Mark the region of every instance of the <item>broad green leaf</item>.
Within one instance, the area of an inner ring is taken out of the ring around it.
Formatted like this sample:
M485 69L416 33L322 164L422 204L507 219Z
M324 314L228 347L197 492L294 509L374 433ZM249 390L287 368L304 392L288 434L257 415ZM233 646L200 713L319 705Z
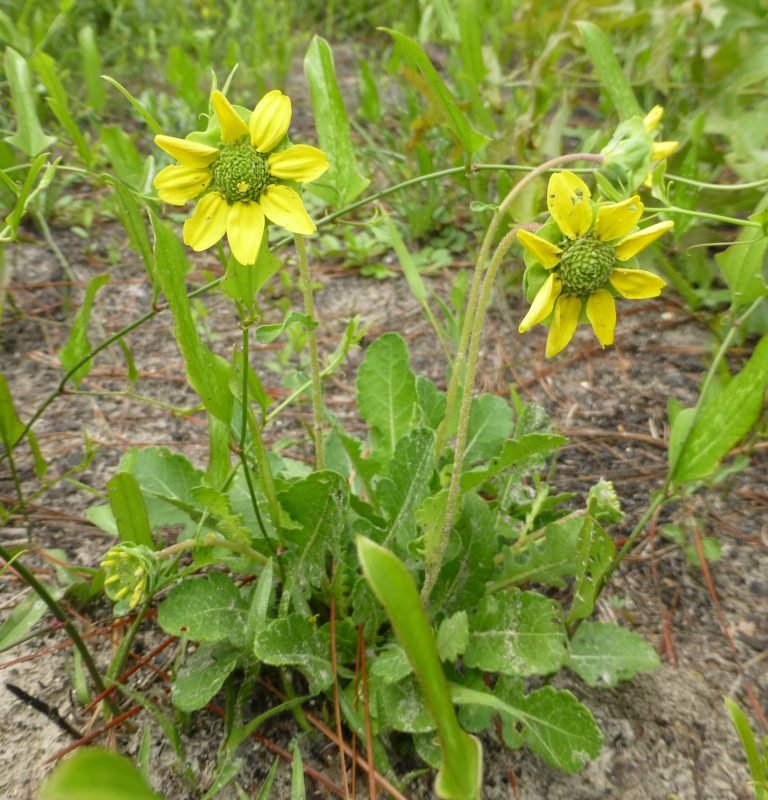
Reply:
M304 674L309 683L309 692L314 695L326 690L333 684L330 637L327 626L319 628L303 615L298 613L294 613L274 620L256 634L254 645L254 656L261 661L277 666L295 666Z
M619 683L629 679L639 672L657 668L660 664L656 650L637 634L618 625L598 622L582 622L570 642L570 653L565 664L590 686L614 687Z
M484 706L492 709L501 715L504 739L508 746L515 748L524 743L550 766L571 773L580 771L589 759L597 756L602 748L602 735L589 709L580 703L571 692L546 686L533 692L526 697L514 691L509 697L503 690L503 681L499 681L496 688L503 697L498 697L491 693L459 686L452 686L452 697L457 704Z
M100 274L92 277L87 286L83 302L74 319L67 342L59 352L59 359L64 369L68 372L81 362L92 350L88 337L87 330L96 293L110 281L110 274ZM73 384L78 388L82 380L86 377L93 365L92 359L88 359L69 377Z
M184 359L189 383L198 394L209 411L224 422L229 423L232 412L232 395L229 389L229 366L226 361L209 350L202 342L191 311L184 280L189 265L184 252L175 235L154 213L149 211L155 236L155 262L159 282L174 315L176 339Z
M206 526L210 526L223 535L228 541L245 543L249 543L257 534L246 525L242 516L233 511L229 495L207 486L199 486L192 489L191 493L194 500L204 511L206 515ZM195 509L191 508L190 513L196 518Z
M585 48L602 87L609 96L619 116L622 121L638 116L643 117L643 112L636 99L630 83L616 57L609 37L601 29L591 22L579 21L576 24L582 34Z
M246 614L246 606L239 590L232 580L222 573L213 572L202 578L187 578L173 588L158 608L158 623L166 633L195 641L206 642L218 642L227 640L237 646L244 645Z
M413 257L408 249L391 217L384 211L384 216L389 239L395 252L411 292L416 300L423 304L427 302L428 294L426 286L419 272Z
M418 402L414 375L410 368L407 348L403 339L396 333L387 333L372 343L367 349L364 359L359 368L357 378L357 403L361 416L371 425L371 437L374 453L380 453L385 460L392 456L397 441L408 431L414 418Z
M429 428L418 428L403 436L397 443L394 455L388 466L388 476L381 478L376 487L376 496L389 524L389 531L383 544L390 547L395 541L399 547L404 548L417 536L416 513L423 500L429 495L429 487L434 471L434 451L435 433Z
M576 580L573 591L573 597L566 620L568 624L592 615L597 592L601 584L601 580L611 563L615 553L615 546L613 541L599 524L591 516L586 516L579 532L577 544L577 561Z
M469 626L467 612L463 610L457 612L451 616L443 619L438 629L436 642L439 654L442 661L454 662L465 650L469 641Z
M531 457L539 455L544 456L564 445L569 439L556 434L542 433L529 433L518 438L505 440L500 454L485 465L469 470L462 475L461 482L462 489L467 490L479 486L490 478L514 466L522 465Z
M79 750L72 756L59 764L40 789L40 800L164 800L161 796L152 791L139 769L126 757L110 750L98 748L84 748Z
M3 241L11 241L15 239L18 227L28 207L36 195L43 190L52 176L50 171L55 165L47 165L48 153L43 153L36 158L30 166L25 177L24 183L20 186L9 178L4 173L0 173L7 179L8 187L17 197L15 206L5 218L5 222L9 230L3 232ZM37 186L34 185L43 167L47 168Z
M310 44L304 60L304 67L318 134L319 146L326 154L330 163L329 171L310 184L310 191L326 202L338 208L347 205L364 191L370 181L361 175L355 162L354 150L351 139L349 121L343 99L336 78L331 49L327 41L315 34Z
M404 650L397 644L389 644L377 651L375 660L370 663L370 675L386 683L395 683L402 680L412 673L412 667Z
M30 593L16 604L0 626L0 652L7 650L22 641L48 610L46 603L35 593ZM52 586L45 586L48 593L56 600L60 599L66 591L64 587Z
M190 517L181 507L196 505L194 490L203 483L203 472L194 468L183 455L162 447L147 447L130 449L120 462L119 470L132 474L138 483L144 496L151 527L154 528L188 523Z
M738 442L752 429L764 408L764 397L768 379L768 336L763 336L746 365L721 391L705 400L702 409L684 409L677 414L670 434L669 451L670 472L674 481L681 482L703 479L712 474L719 463Z
M139 485L134 476L126 472L119 472L110 479L107 484L107 492L110 504L118 529L121 541L143 545L151 549L156 549L153 539L146 507Z
M118 125L101 126L99 135L114 170L115 175L126 184L136 190L140 190L144 181L144 159L138 150L134 142L134 138L127 133Z
M138 203L134 192L129 189L119 181L110 177L104 178L113 188L117 202L117 211L121 222L128 236L129 243L136 253L140 255L153 288L153 301L157 300L157 295L159 291L151 242L146 228L144 207Z
M754 228L744 228L740 234L736 242L722 252L715 255L715 259L727 283L731 293L731 312L734 313L750 304L759 297L768 295L764 269L768 240L762 230Z
M431 429L436 430L444 418L447 405L446 394L438 389L434 382L424 376L418 375L416 378L416 388L424 424Z
M317 327L318 323L307 315L294 310L289 311L281 323L273 323L261 325L256 327L253 334L256 341L262 344L270 343L276 340L285 330L289 326L293 324L302 324L308 331Z
M33 158L53 145L57 138L44 134L35 107L35 94L32 89L32 80L27 62L20 54L10 47L6 47L4 60L6 80L10 89L16 123L16 133L5 137L5 141L18 148L29 158Z
M431 100L444 116L446 124L455 135L464 151L467 161L478 150L492 139L473 128L430 60L420 45L412 39L397 31L386 28L380 28L392 37L411 66L420 72Z
M472 398L466 447L464 458L464 464L468 466L478 461L487 460L498 455L506 438L512 434L513 429L514 415L510 406L503 398L490 394L485 394Z
M269 248L268 238L265 234L262 239L261 247L255 264L249 265L242 265L234 257L230 257L227 263L226 274L219 286L220 290L244 306L251 318L256 315L256 309L254 301L257 294L272 276L277 273L283 263Z
M567 658L566 639L561 610L557 602L539 594L511 589L484 596L470 619L470 640L464 656L466 666L509 675L545 675L556 671Z
M2 442L4 451L10 451L17 443L24 430L25 426L18 417L10 390L4 375L0 372L0 442ZM34 432L30 429L26 435L32 451L35 468L35 472L39 477L43 477L48 469L48 465L39 449L38 443Z
M479 597L484 593L485 584L494 571L494 558L498 550L494 527L494 516L485 501L474 493L466 493L463 498L462 513L451 532L446 556L430 598L431 605L447 613L451 613L475 606Z
M291 518L300 525L300 529L284 528L283 535L288 545L288 556L292 562L296 580L303 586L319 586L327 573L326 559L330 555L341 558L341 534L346 529L349 503L347 483L340 474L327 470L312 473L308 477L293 484L284 492L279 495L279 501Z
M427 732L435 729L435 724L426 705L418 684L415 678L411 674L396 682L372 681L371 691L375 694L377 710L376 716L380 724L398 731L414 734Z
M202 643L187 659L177 672L173 685L172 694L173 704L182 711L193 711L204 707L219 691L227 678L237 666L239 660L238 651L228 643L215 642L217 643Z
M579 534L583 525L583 519L578 516L550 523L527 542L526 546L521 550L510 548L504 553L504 562L499 574L495 576L494 585L537 583L557 588L565 587L564 576L574 576L578 570L578 548Z
M82 64L82 74L87 90L87 100L89 108L96 113L100 112L106 100L106 91L100 78L102 66L98 47L97 38L91 25L84 25L78 29L78 43Z
M404 565L388 550L363 537L357 537L358 555L364 574L376 596L385 609L399 641L410 660L436 727L442 753L442 762L435 785L435 794L445 800L479 800L482 786L482 750L479 741L467 734L459 725L439 656L432 629L422 606L416 586Z

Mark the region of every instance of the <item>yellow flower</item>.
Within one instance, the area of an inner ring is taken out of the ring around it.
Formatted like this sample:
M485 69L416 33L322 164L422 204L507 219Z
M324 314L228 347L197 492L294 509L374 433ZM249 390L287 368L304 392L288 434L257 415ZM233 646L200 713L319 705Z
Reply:
M304 207L300 195L285 182L310 182L322 175L329 167L325 154L316 148L300 144L278 149L285 139L291 121L291 100L278 90L271 91L262 98L246 121L218 89L212 96L213 109L220 128L220 141L216 147L201 142L161 135L155 136L155 143L180 163L161 169L154 181L160 199L172 205L183 205L194 198L199 198L193 215L185 222L183 230L184 242L198 252L214 245L226 234L233 255L242 265L254 264L257 258L267 220L297 234L311 234L317 229Z
M550 273L536 293L529 310L519 327L521 334L552 315L546 350L547 357L552 357L564 349L572 339L583 309L602 347L613 344L616 319L614 292L626 298L643 299L658 296L666 283L659 276L647 271L618 267L617 262L626 262L674 226L671 221L662 222L632 233L642 215L643 205L637 195L618 203L600 206L594 218L589 188L578 176L569 171L562 171L550 177L547 193L549 211L561 235L557 244L521 228L516 237L526 250Z
M654 167L660 162L664 160L673 154L679 146L679 141L668 141L652 142L650 157ZM663 116L664 110L662 106L656 104L644 118L643 123L646 133L653 135L658 128ZM652 173L649 173L643 184L649 187L652 185Z

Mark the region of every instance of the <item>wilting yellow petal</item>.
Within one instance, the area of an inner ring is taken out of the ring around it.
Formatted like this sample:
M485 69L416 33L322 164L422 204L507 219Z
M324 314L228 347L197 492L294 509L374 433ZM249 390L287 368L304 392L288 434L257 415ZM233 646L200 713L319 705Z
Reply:
M635 269L615 268L608 279L611 284L622 296L631 299L646 299L659 296L666 283L662 278L655 274L644 270Z
M164 202L174 205L182 205L202 193L208 186L211 180L211 175L209 169L190 167L179 165L171 165L163 169L155 176L153 184L158 191L159 198Z
M278 185L273 185L268 187L262 195L259 201L262 210L268 219L283 227L290 232L307 235L315 231L316 227L304 208L301 198L294 190L286 186Z
M604 289L600 289L589 296L586 306L586 313L597 338L603 348L613 344L616 321L616 313L615 302L611 293Z
M562 290L562 282L558 275L551 273L537 293L528 312L519 325L519 332L524 333L532 327L547 318L552 311L556 300Z
M570 343L578 324L582 302L580 298L570 295L559 297L555 305L552 322L546 345L546 355L549 359L560 352Z
M274 176L281 179L298 181L303 183L313 181L321 175L330 167L325 153L314 147L307 145L300 144L291 146L284 150L272 153L267 160L270 173Z
M677 149L680 143L676 141L663 141L659 142L653 143L651 149L651 160L655 162L660 161L672 155Z
M218 148L184 139L162 135L157 135L154 139L155 144L185 166L190 167L204 168L211 164L219 154Z
M655 105L645 117L643 121L644 127L646 132L649 133L653 132L659 125L663 115L664 111L663 107L660 105Z
M642 215L643 206L638 194L624 201L601 207L598 212L594 228L594 233L601 241L610 241L627 236L636 226Z
M621 261L626 261L648 246L673 227L673 221L664 221L641 230L625 238L615 246L615 250L616 258Z
M233 255L242 265L249 265L255 263L258 255L265 226L265 218L262 210L257 202L235 202L230 208L227 223L227 237Z
M558 264L560 260L559 256L563 252L561 248L546 240L524 229L518 229L516 236L518 240L538 261L544 267L549 269Z
M251 115L249 123L250 137L251 144L260 152L267 153L274 149L284 138L289 128L291 117L291 99L278 90L273 90L268 93L259 101Z
M567 170L552 174L548 183L547 198L549 211L563 234L570 239L574 239L587 233L592 224L592 209L590 201L590 190L581 178Z
M217 90L212 93L212 103L215 114L221 129L221 138L226 143L235 143L249 132L246 124L221 91Z
M202 251L216 244L226 232L229 207L223 196L215 191L206 195L199 201L193 214L183 225L183 238L185 243L196 251Z

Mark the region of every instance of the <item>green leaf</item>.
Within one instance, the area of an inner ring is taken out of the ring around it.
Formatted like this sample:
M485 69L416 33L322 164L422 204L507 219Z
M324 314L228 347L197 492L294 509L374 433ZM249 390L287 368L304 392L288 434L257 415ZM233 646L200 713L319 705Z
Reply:
M419 405L422 413L424 424L430 428L436 430L444 418L447 406L447 401L445 392L440 391L432 380L423 376L419 375L416 378L416 387Z
M82 62L82 75L86 85L87 93L87 103L89 108L96 113L100 112L106 100L106 92L100 79L101 69L101 59L98 47L97 38L91 25L85 25L78 30L78 44Z
M303 763L297 741L293 744L293 755L291 769L291 795L290 800L306 800L306 796Z
M78 364L90 353L92 348L87 335L87 330L96 293L110 280L110 274L100 274L92 277L88 284L83 302L74 319L67 342L59 352L59 358L62 365L67 372L71 370ZM86 377L93 365L92 359L87 359L70 377L75 387L79 387L82 380Z
M380 454L385 460L392 456L397 441L409 430L417 407L415 377L409 366L409 358L406 344L398 334L388 332L372 343L367 349L364 359L359 368L357 378L357 403L361 416L371 427L371 437L374 454Z
M176 340L184 358L189 384L198 393L206 407L213 415L228 424L232 415L233 398L229 388L229 366L225 360L211 352L201 341L191 310L183 278L189 265L184 252L175 235L154 213L149 211L155 236L155 256L158 279L174 315Z
M43 153L36 158L30 166L25 177L24 183L20 186L9 178L7 179L8 187L17 197L15 206L5 218L5 222L10 230L9 240L15 240L18 227L28 208L35 196L46 188L55 171L55 165L47 165L48 153ZM34 185L40 172L45 166L46 170L38 185ZM5 173L0 173L6 178Z
M494 557L497 551L494 516L485 500L473 493L466 493L463 498L461 515L451 531L446 557L430 597L431 605L447 613L475 607L477 600L484 592L485 584L494 571ZM442 508L436 518L442 518Z
M509 675L549 674L557 670L567 658L566 639L561 610L557 602L534 592L523 592L517 589L507 589L483 597L470 620L470 641L463 658L466 666Z
M592 614L597 592L601 584L601 580L611 563L615 553L615 546L612 540L604 530L593 518L586 516L578 535L577 569L572 601L566 620L568 624L587 617Z
M764 738L761 746L758 742L745 713L732 699L725 697L724 701L730 717L739 737L749 768L756 800L768 800L768 743Z
M117 212L128 237L131 246L141 257L151 284L153 288L153 300L156 300L159 290L152 247L145 223L144 207L137 202L135 193L117 180L105 175L105 180L110 184L114 190L117 203Z
M10 90L16 121L16 133L5 137L5 141L21 150L28 158L33 158L56 143L56 138L43 133L35 107L35 94L32 89L32 80L26 60L17 52L10 47L6 47L4 60L6 77Z
M487 466L483 466L466 472L462 475L461 484L463 490L468 490L479 486L492 477L514 466L519 466L532 457L538 455L546 455L567 443L568 439L560 435L545 433L529 433L517 438L505 441L500 454L496 457L491 459Z
M571 773L580 771L589 759L598 756L602 747L602 735L589 709L582 705L571 692L546 686L533 692L527 697L513 691L509 697L503 690L503 681L499 680L496 689L503 697L497 697L489 693L460 686L452 686L452 693L455 703L463 705L476 705L490 708L501 715L503 736L508 746L515 748L524 742L550 766Z
M102 126L99 135L100 139L106 150L116 176L126 184L136 190L140 190L144 181L144 159L138 150L134 142L134 138L117 126Z
M582 34L584 45L602 87L610 97L614 107L622 121L638 116L643 116L643 112L636 99L630 83L616 57L609 37L598 27L591 22L577 21L576 25Z
M331 652L330 637L327 627L318 628L303 615L297 612L274 620L266 627L257 633L254 644L254 654L260 661L277 666L295 666L304 674L309 683L309 692L314 695L326 690L333 684L333 672L330 657Z
M402 680L412 673L412 667L404 650L394 643L386 645L377 652L375 660L370 665L370 675L386 683L395 683Z
M669 451L670 474L675 482L691 481L705 478L712 474L720 462L729 452L754 426L764 408L764 396L768 380L768 336L763 336L746 365L719 393L704 400L701 409L684 409L677 414L670 434Z
M143 545L151 549L156 549L153 539L146 507L139 485L134 476L126 472L119 472L110 479L107 484L107 492L110 504L118 529L121 541Z
M276 340L285 330L289 326L293 324L301 324L308 330L316 328L318 323L309 316L305 314L293 310L289 311L281 323L273 323L261 325L254 329L254 337L256 341L262 344L270 343Z
M294 566L294 575L300 585L318 587L326 576L326 556L330 554L341 558L341 536L346 527L349 506L348 485L340 474L326 470L313 473L304 479L292 484L288 490L278 495L281 505L294 521L300 525L299 529L284 528L283 535L289 546L289 556Z
M418 70L424 80L430 99L441 111L449 128L456 136L464 151L467 161L478 150L492 140L471 126L456 100L448 89L427 55L417 42L397 31L386 28L380 28L392 37L410 65Z
M239 590L231 579L221 573L213 572L203 578L188 578L173 588L158 609L158 623L166 633L195 641L206 642L218 642L227 640L238 646L243 646L245 635L246 607Z
M16 411L11 393L4 375L0 372L0 439L6 452L10 451L17 443L25 427L19 418ZM35 468L35 472L39 477L43 477L47 471L48 465L41 453L34 432L30 429L26 435L32 450Z
M48 609L46 604L36 593L30 593L16 604L0 626L0 652L7 650L25 639L36 623L44 616ZM60 599L65 593L65 587L45 586L48 593L56 600Z
M114 79L106 75L99 76L116 88L129 102L146 123L153 134L164 134L163 128L141 104L141 103L132 96L130 92Z
M358 555L364 574L376 596L385 609L400 643L406 652L420 684L425 700L436 726L442 753L442 762L435 785L436 796L447 800L479 800L482 786L482 750L479 741L462 730L457 720L446 678L441 665L432 629L422 606L417 589L405 566L390 551L359 535L357 539Z
M383 212L389 239L396 254L409 287L415 299L424 305L427 301L428 295L426 286L419 272L413 257L399 233L397 227L389 215Z
M430 428L419 428L408 433L397 442L395 452L388 469L389 476L381 478L376 487L376 496L389 524L389 531L384 541L384 546L391 546L392 542L403 548L417 536L416 513L420 505L429 494L429 486L434 470L434 450L435 434Z
M261 245L255 265L242 265L234 257L230 257L227 263L226 274L219 286L221 291L243 305L251 317L256 316L255 298L258 293L271 277L279 270L283 263L269 248L268 237L263 235Z
M463 610L457 612L451 616L443 619L439 626L436 641L439 654L442 661L454 662L465 651L469 641L469 625L467 612Z
M715 254L715 259L727 283L731 293L731 312L735 314L741 309L749 305L760 297L765 297L768 293L764 272L764 267L768 240L761 229L747 228L742 230L736 242L723 252Z
M419 733L424 733L435 729L435 724L426 705L418 684L415 678L411 674L396 682L372 681L371 692L375 693L377 709L376 716L380 724L391 727L395 730L412 734Z
M566 665L591 687L603 686L610 688L642 671L656 669L660 664L656 650L637 634L618 625L598 622L582 622L570 642L570 651Z
M192 653L178 671L173 684L172 697L173 704L182 711L190 712L202 708L218 693L228 676L233 672L239 661L238 651L228 643L217 642L212 644L205 643Z
M331 48L326 40L315 35L310 44L304 60L304 70L308 85L320 147L326 154L330 163L329 170L310 185L310 191L326 202L338 208L347 205L364 191L370 181L361 175L355 162L354 151L350 135L349 119L336 78Z
M40 800L164 800L161 796L152 791L138 768L126 757L109 750L98 748L86 748L78 750L72 757L59 764L40 789Z
M522 551L511 548L504 553L504 565L493 585L536 583L557 588L565 587L564 576L574 576L578 570L578 548L579 534L583 525L583 519L579 517L572 517L550 523L537 533L536 538L530 539Z
M510 406L503 398L490 394L484 394L480 396L472 398L464 462L468 466L478 461L486 460L498 455L504 441L513 432L514 415Z

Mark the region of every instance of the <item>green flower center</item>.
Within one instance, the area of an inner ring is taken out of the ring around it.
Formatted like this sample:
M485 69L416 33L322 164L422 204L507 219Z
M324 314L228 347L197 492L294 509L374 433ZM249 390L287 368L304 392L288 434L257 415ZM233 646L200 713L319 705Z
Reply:
M229 204L241 201L256 201L272 181L268 168L267 158L256 150L249 144L230 144L223 147L219 155L210 168L212 177L212 187L223 195Z
M565 243L559 265L559 273L562 281L564 294L585 298L604 286L613 270L616 261L614 247L597 239L583 237Z

